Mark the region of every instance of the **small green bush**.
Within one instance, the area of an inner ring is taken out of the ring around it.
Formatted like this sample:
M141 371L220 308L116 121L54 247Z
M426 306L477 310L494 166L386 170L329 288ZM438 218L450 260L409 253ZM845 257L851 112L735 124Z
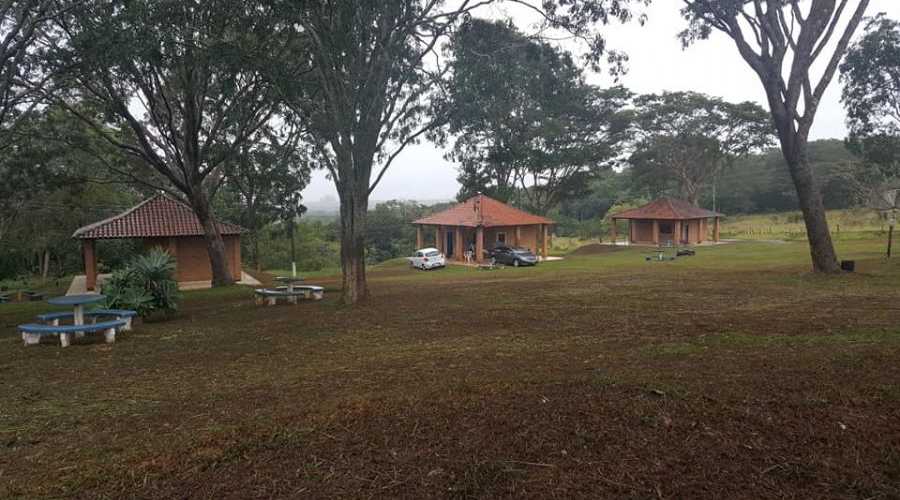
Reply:
M125 269L117 271L104 283L103 291L106 296L106 308L135 310L141 317L146 317L156 311L168 313L176 311L178 307L179 296L177 282L174 278L175 261L167 252L154 248L148 254L135 257Z

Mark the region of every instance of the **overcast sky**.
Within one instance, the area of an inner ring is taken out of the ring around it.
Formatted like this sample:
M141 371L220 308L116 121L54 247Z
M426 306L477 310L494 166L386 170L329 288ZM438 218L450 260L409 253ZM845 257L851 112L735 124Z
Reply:
M681 0L656 0L647 11L648 21L643 27L635 23L619 26L611 26L606 29L609 47L626 51L630 58L628 74L621 78L621 83L636 93L651 93L666 90L691 90L722 97L733 102L752 100L766 107L762 88L756 76L739 56L731 40L718 34L685 50L681 48L676 36L686 25L679 13ZM373 199L452 199L458 190L456 166L443 158L443 151L427 142L408 148L398 157L373 193ZM828 138L841 138L845 136L844 114L840 101L840 85L836 76L821 103L811 135L813 139ZM313 180L303 193L306 202L315 202L326 196L336 196L335 188L322 171L313 173ZM506 6L480 12L481 17L512 17L522 30L527 32L532 18L522 11ZM900 19L900 0L872 0L868 13L886 12L895 19ZM589 79L592 83L605 86L611 85L613 81L606 75L591 75Z

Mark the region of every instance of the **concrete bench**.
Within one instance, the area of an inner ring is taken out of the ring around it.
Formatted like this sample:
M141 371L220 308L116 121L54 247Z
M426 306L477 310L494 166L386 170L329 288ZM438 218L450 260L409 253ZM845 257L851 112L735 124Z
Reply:
M300 292L308 299L318 300L322 300L324 297L324 288L320 286L310 285L302 285L300 286L294 286L295 293Z
M110 309L95 309L84 313L85 317L92 317L95 324L97 322L97 318L106 316L113 317L118 320L126 320L125 324L121 329L124 331L130 331L132 328L132 319L137 316L137 312L132 310ZM58 326L60 320L67 319L73 319L75 315L71 312L52 312L37 315L38 320L50 325Z
M255 289L255 300L257 305L262 305L264 302L268 305L272 306L276 304L278 299L281 298L287 299L287 303L297 304L297 296L302 295L302 293L295 292L291 293L285 290L261 289Z
M302 285L304 286L294 286L292 291L288 291L287 287L280 287L276 289L255 289L256 304L260 305L265 302L269 305L275 305L278 299L285 299L292 304L296 304L298 298L321 300L324 296L324 288L320 286Z
M22 334L23 341L25 345L34 345L39 343L41 336L50 335L59 335L61 347L66 347L70 345L71 335L79 333L88 333L103 332L106 343L114 343L117 330L121 328L126 324L126 320L122 319L118 319L91 324L79 325L57 325L31 324L19 325L18 329Z

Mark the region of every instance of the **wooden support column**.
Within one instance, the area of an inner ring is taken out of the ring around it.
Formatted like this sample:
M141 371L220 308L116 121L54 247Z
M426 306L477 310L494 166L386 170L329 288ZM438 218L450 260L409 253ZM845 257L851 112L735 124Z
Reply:
M617 220L615 219L611 219L612 224L611 227L611 240L613 245L615 246L617 238Z
M548 225L540 225L542 239L541 248L541 256L545 261L548 256L548 246L549 242L548 229Z
M718 243L720 240L720 219L719 217L715 217L714 224L714 241Z
M659 243L659 225L658 221L654 219L652 222L652 241L653 243L658 245Z
M84 264L86 279L86 290L97 290L97 264L94 240L86 239L83 242L83 250Z
M416 250L423 248L423 233L421 225L417 225L416 228Z
M454 258L459 261L465 260L464 259L465 244L463 240L463 234L461 226L456 226L455 230L454 239Z
M481 262L485 259L483 258L484 242L484 229L481 225L476 228L475 247L475 259L477 262Z

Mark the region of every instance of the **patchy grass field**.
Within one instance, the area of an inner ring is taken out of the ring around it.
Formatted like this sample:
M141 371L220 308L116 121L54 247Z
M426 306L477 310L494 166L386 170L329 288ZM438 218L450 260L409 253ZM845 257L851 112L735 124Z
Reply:
M805 243L747 243L699 249L697 256L670 262L645 262L642 249L588 252L531 269L411 271L401 264L382 266L371 275L372 300L352 310L336 304L338 279L322 279L328 294L325 302L256 308L246 288L189 292L179 319L142 325L113 344L23 347L13 326L34 316L41 304L0 304L0 498L499 498L897 498L900 492L900 260L884 262L879 241L843 241L841 256L857 259L857 274L827 277L809 275Z
M806 241L806 231L802 216L799 211L768 214L740 215L726 217L722 222L721 232L722 238L734 238L756 240L767 240L776 239ZM841 210L828 210L827 216L833 239L838 240L867 239L880 239L885 242L888 226L887 217L873 210L864 208Z

